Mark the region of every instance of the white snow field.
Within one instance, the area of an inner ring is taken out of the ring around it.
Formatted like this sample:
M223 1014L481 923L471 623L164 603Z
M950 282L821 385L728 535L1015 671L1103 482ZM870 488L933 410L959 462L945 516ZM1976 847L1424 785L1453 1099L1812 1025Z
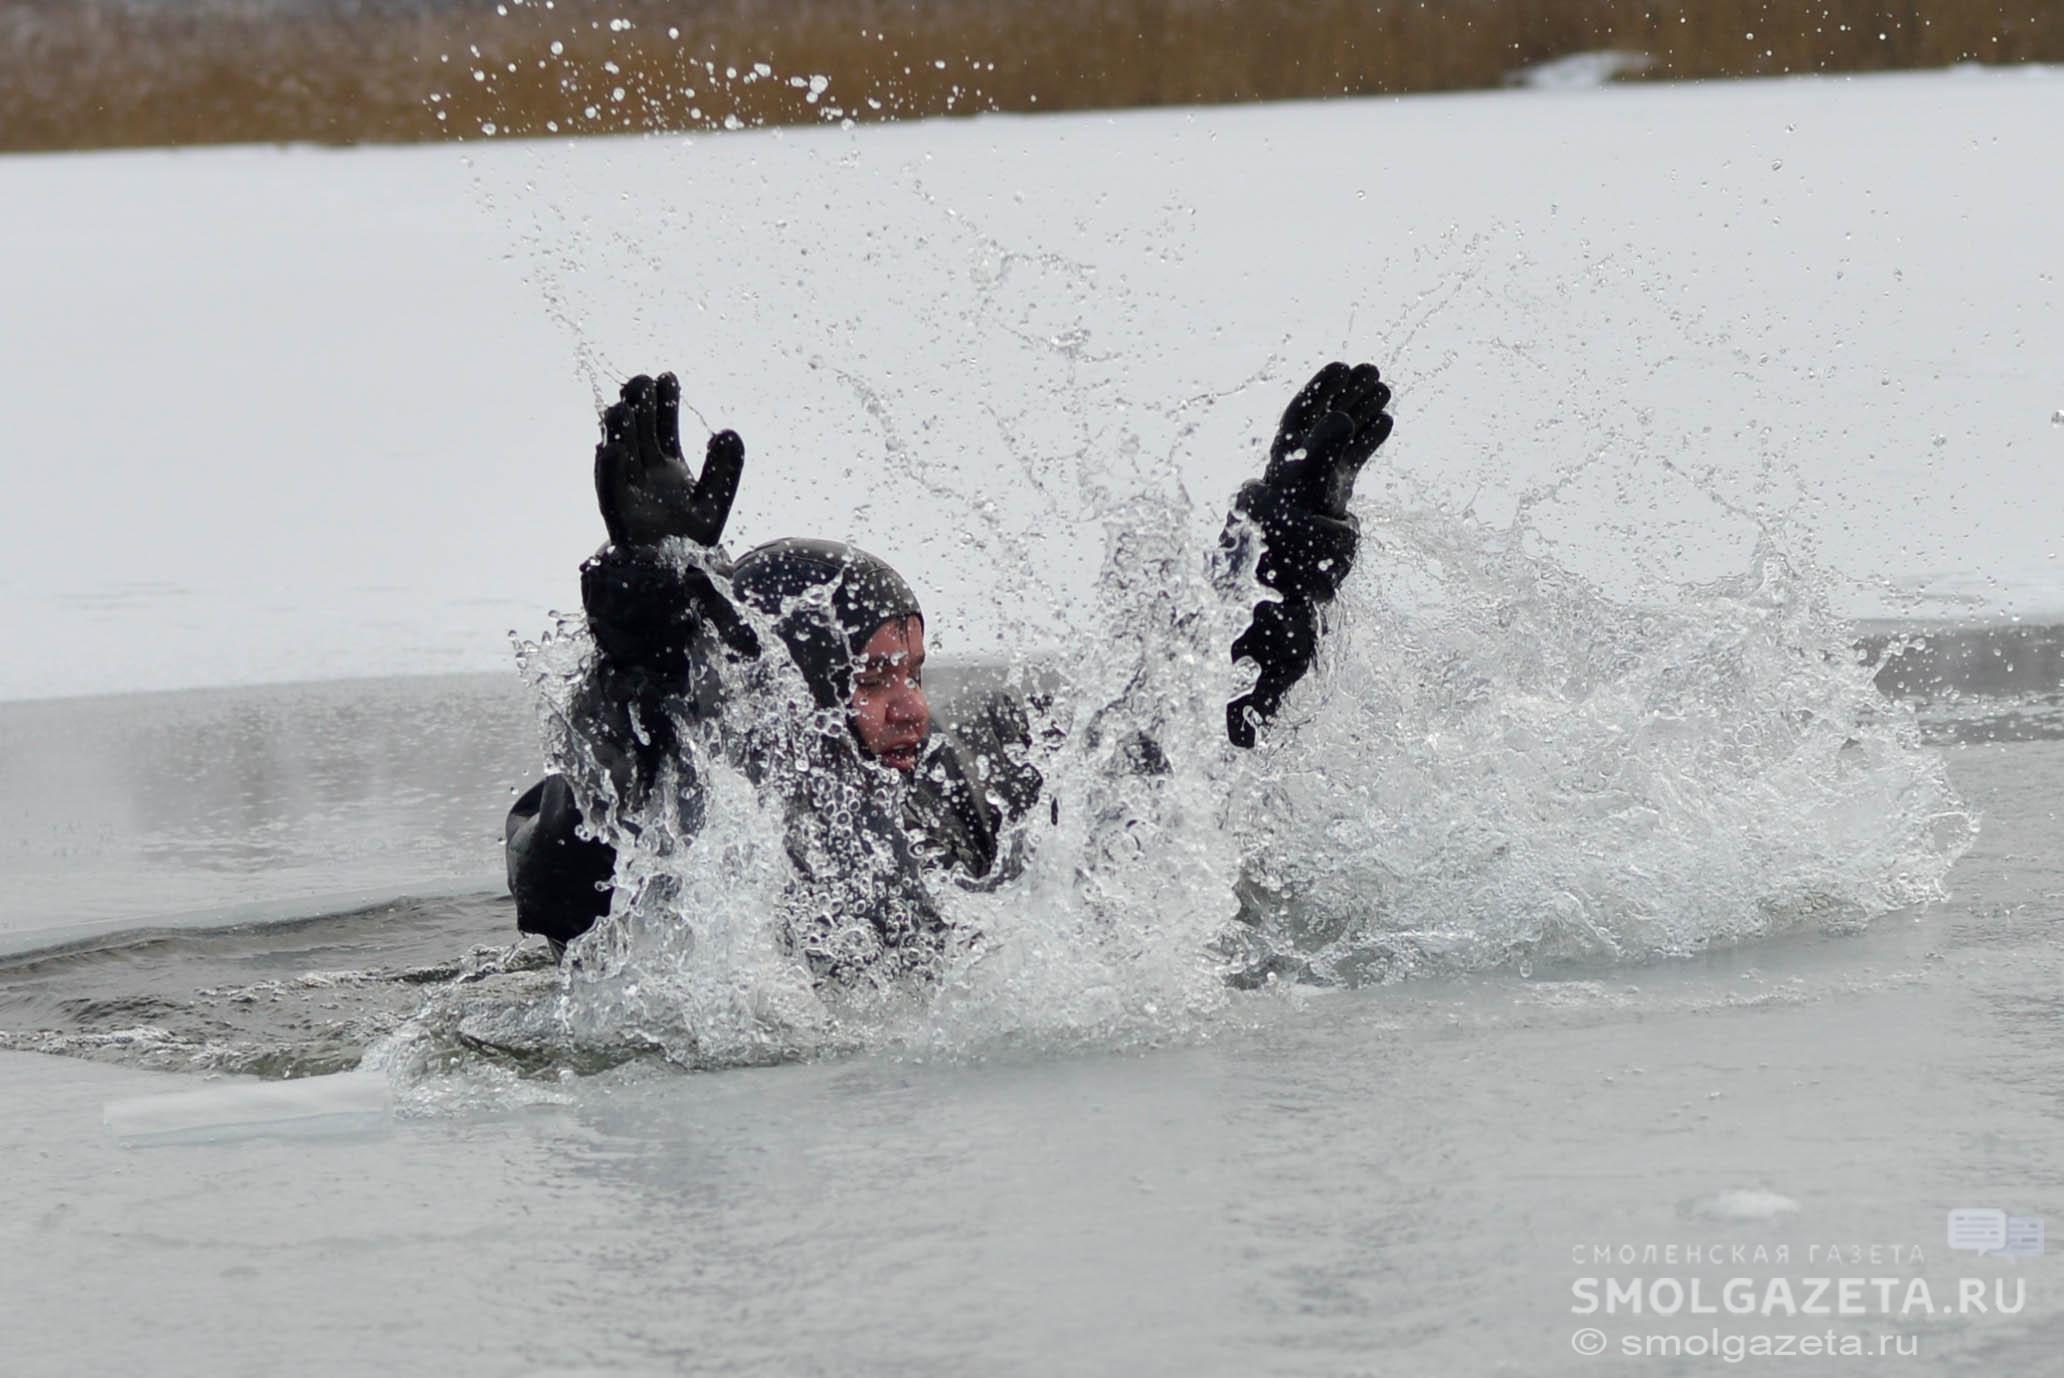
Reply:
M1564 562L1642 597L1743 567L1760 508L1788 552L1826 564L1838 606L1861 616L1984 618L2064 615L2052 486L2064 449L2064 296L2056 272L2064 77L2040 69L1439 97L667 137L343 151L264 148L19 157L0 160L0 379L8 500L0 509L1 698L506 667L509 630L532 634L573 597L575 564L601 538L588 476L596 392L627 372L674 366L703 416L744 433L750 465L731 544L796 533L856 536L912 574L948 653L1067 632L1103 544L1084 516L1107 496L1180 472L1203 539L1301 377L1333 355L1376 358L1397 382L1399 433L1360 495L1367 520L1389 502L1466 507L1501 525L1519 508ZM1073 505L1040 480L1085 461L1113 490Z

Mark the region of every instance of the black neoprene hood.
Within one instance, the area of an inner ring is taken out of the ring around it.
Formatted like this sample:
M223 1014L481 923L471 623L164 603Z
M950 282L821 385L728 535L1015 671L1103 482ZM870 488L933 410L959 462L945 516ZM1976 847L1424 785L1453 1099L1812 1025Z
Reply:
M870 638L886 623L924 615L914 594L899 574L879 558L846 543L787 537L749 550L736 560L731 575L733 594L742 602L777 620L775 627L822 709L844 705L851 696L851 664Z

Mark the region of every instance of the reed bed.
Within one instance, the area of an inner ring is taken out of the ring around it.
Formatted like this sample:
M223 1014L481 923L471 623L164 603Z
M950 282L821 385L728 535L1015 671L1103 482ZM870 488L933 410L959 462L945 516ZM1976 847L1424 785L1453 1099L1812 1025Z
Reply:
M2064 60L2064 0L1907 0L1051 0L466 0L462 3L355 0L0 0L0 149L23 150L287 140L342 143L885 119L986 111L1049 111L1496 87L1520 69L1572 53L1611 49L1644 57L1643 79L1707 78Z

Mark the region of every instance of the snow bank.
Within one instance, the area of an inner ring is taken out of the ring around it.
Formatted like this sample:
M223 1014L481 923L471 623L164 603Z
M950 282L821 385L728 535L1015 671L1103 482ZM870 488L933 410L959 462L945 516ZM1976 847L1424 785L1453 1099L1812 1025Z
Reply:
M1608 49L1575 53L1526 67L1512 73L1508 84L1538 90L1590 89L1608 84L1623 76L1638 75L1653 65L1653 59L1641 52Z
M1741 570L1761 512L1844 576L1843 604L1860 615L2064 613L2049 482L2064 447L2064 321L2053 248L2064 205L2050 134L2064 123L2064 81L2013 74L1931 75L1365 101L571 143L345 151L255 148L0 160L1 408L9 423L0 547L0 697L506 666L506 636L575 601L574 565L601 538L588 477L596 385L617 372L672 364L710 423L738 427L750 450L733 545L793 532L857 536L904 567L928 598L945 650L986 650L1014 624L1064 638L1102 545L1070 512L1042 507L1026 475L1070 448L1111 454L1114 486L1175 458L1204 536L1297 381L1335 354L1376 357L1397 379L1399 431L1364 501L1437 504L1505 523L1522 511L1561 560L1626 591Z

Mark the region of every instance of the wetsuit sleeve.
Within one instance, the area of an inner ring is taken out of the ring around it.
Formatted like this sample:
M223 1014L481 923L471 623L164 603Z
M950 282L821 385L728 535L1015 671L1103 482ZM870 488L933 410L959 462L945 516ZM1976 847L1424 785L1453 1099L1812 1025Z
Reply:
M607 774L617 797L636 806L671 759L679 789L700 796L677 735L677 723L699 719L714 704L713 656L757 652L750 629L716 590L707 569L722 568L720 552L707 551L708 564L657 548L609 546L581 567L583 604L597 652L573 698L570 720L588 758ZM508 883L517 903L519 929L565 945L608 912L615 854L609 844L577 835L582 819L574 789L565 776L554 774L526 792L509 814L505 830ZM698 815L692 806L681 811L683 820Z
M686 467L679 436L680 384L672 373L632 377L602 417L603 437L595 452L595 490L610 542L581 568L582 601L596 650L570 703L567 721L583 784L626 805L625 828L662 778L683 792L682 824L700 816L700 788L677 735L680 722L697 720L715 703L715 655L755 656L759 649L755 634L717 585L730 568L719 545L739 482L745 447L734 431L711 435L700 475ZM583 933L607 910L616 854L604 842L581 838L578 796L569 779L555 774L528 791L511 811L505 829L509 886L517 902L519 927L562 944ZM662 772L671 758L679 770Z
M652 547L625 547L610 544L581 566L583 609L601 661L618 673L643 673L678 686L693 667L719 647L743 658L758 654L757 635L712 580L711 572L727 573L729 566L721 551L714 548L689 554Z
M1235 747L1253 747L1259 728L1274 717L1288 691L1308 673L1325 626L1323 612L1352 568L1359 543L1359 526L1347 510L1359 471L1391 434L1392 419L1387 410L1392 394L1374 364L1327 363L1297 394L1285 412L1262 477L1239 490L1223 539L1225 586L1236 590L1257 582L1276 596L1253 604L1251 623L1233 643L1232 657L1254 663L1258 675L1252 689L1227 705L1227 732Z
M1239 587L1249 574L1277 597L1254 603L1251 621L1231 647L1234 660L1252 660L1258 671L1253 687L1226 707L1228 738L1236 747L1253 747L1259 728L1273 719L1287 693L1310 671L1325 624L1323 612L1354 565L1360 532L1353 516L1316 510L1291 490L1260 480L1244 485L1237 496L1222 541L1228 587Z
M505 830L505 857L509 888L516 901L519 931L542 935L561 947L583 933L609 909L608 886L614 871L615 851L605 843L576 835L580 818L571 787L564 777L554 774L537 783L519 799L508 815Z

